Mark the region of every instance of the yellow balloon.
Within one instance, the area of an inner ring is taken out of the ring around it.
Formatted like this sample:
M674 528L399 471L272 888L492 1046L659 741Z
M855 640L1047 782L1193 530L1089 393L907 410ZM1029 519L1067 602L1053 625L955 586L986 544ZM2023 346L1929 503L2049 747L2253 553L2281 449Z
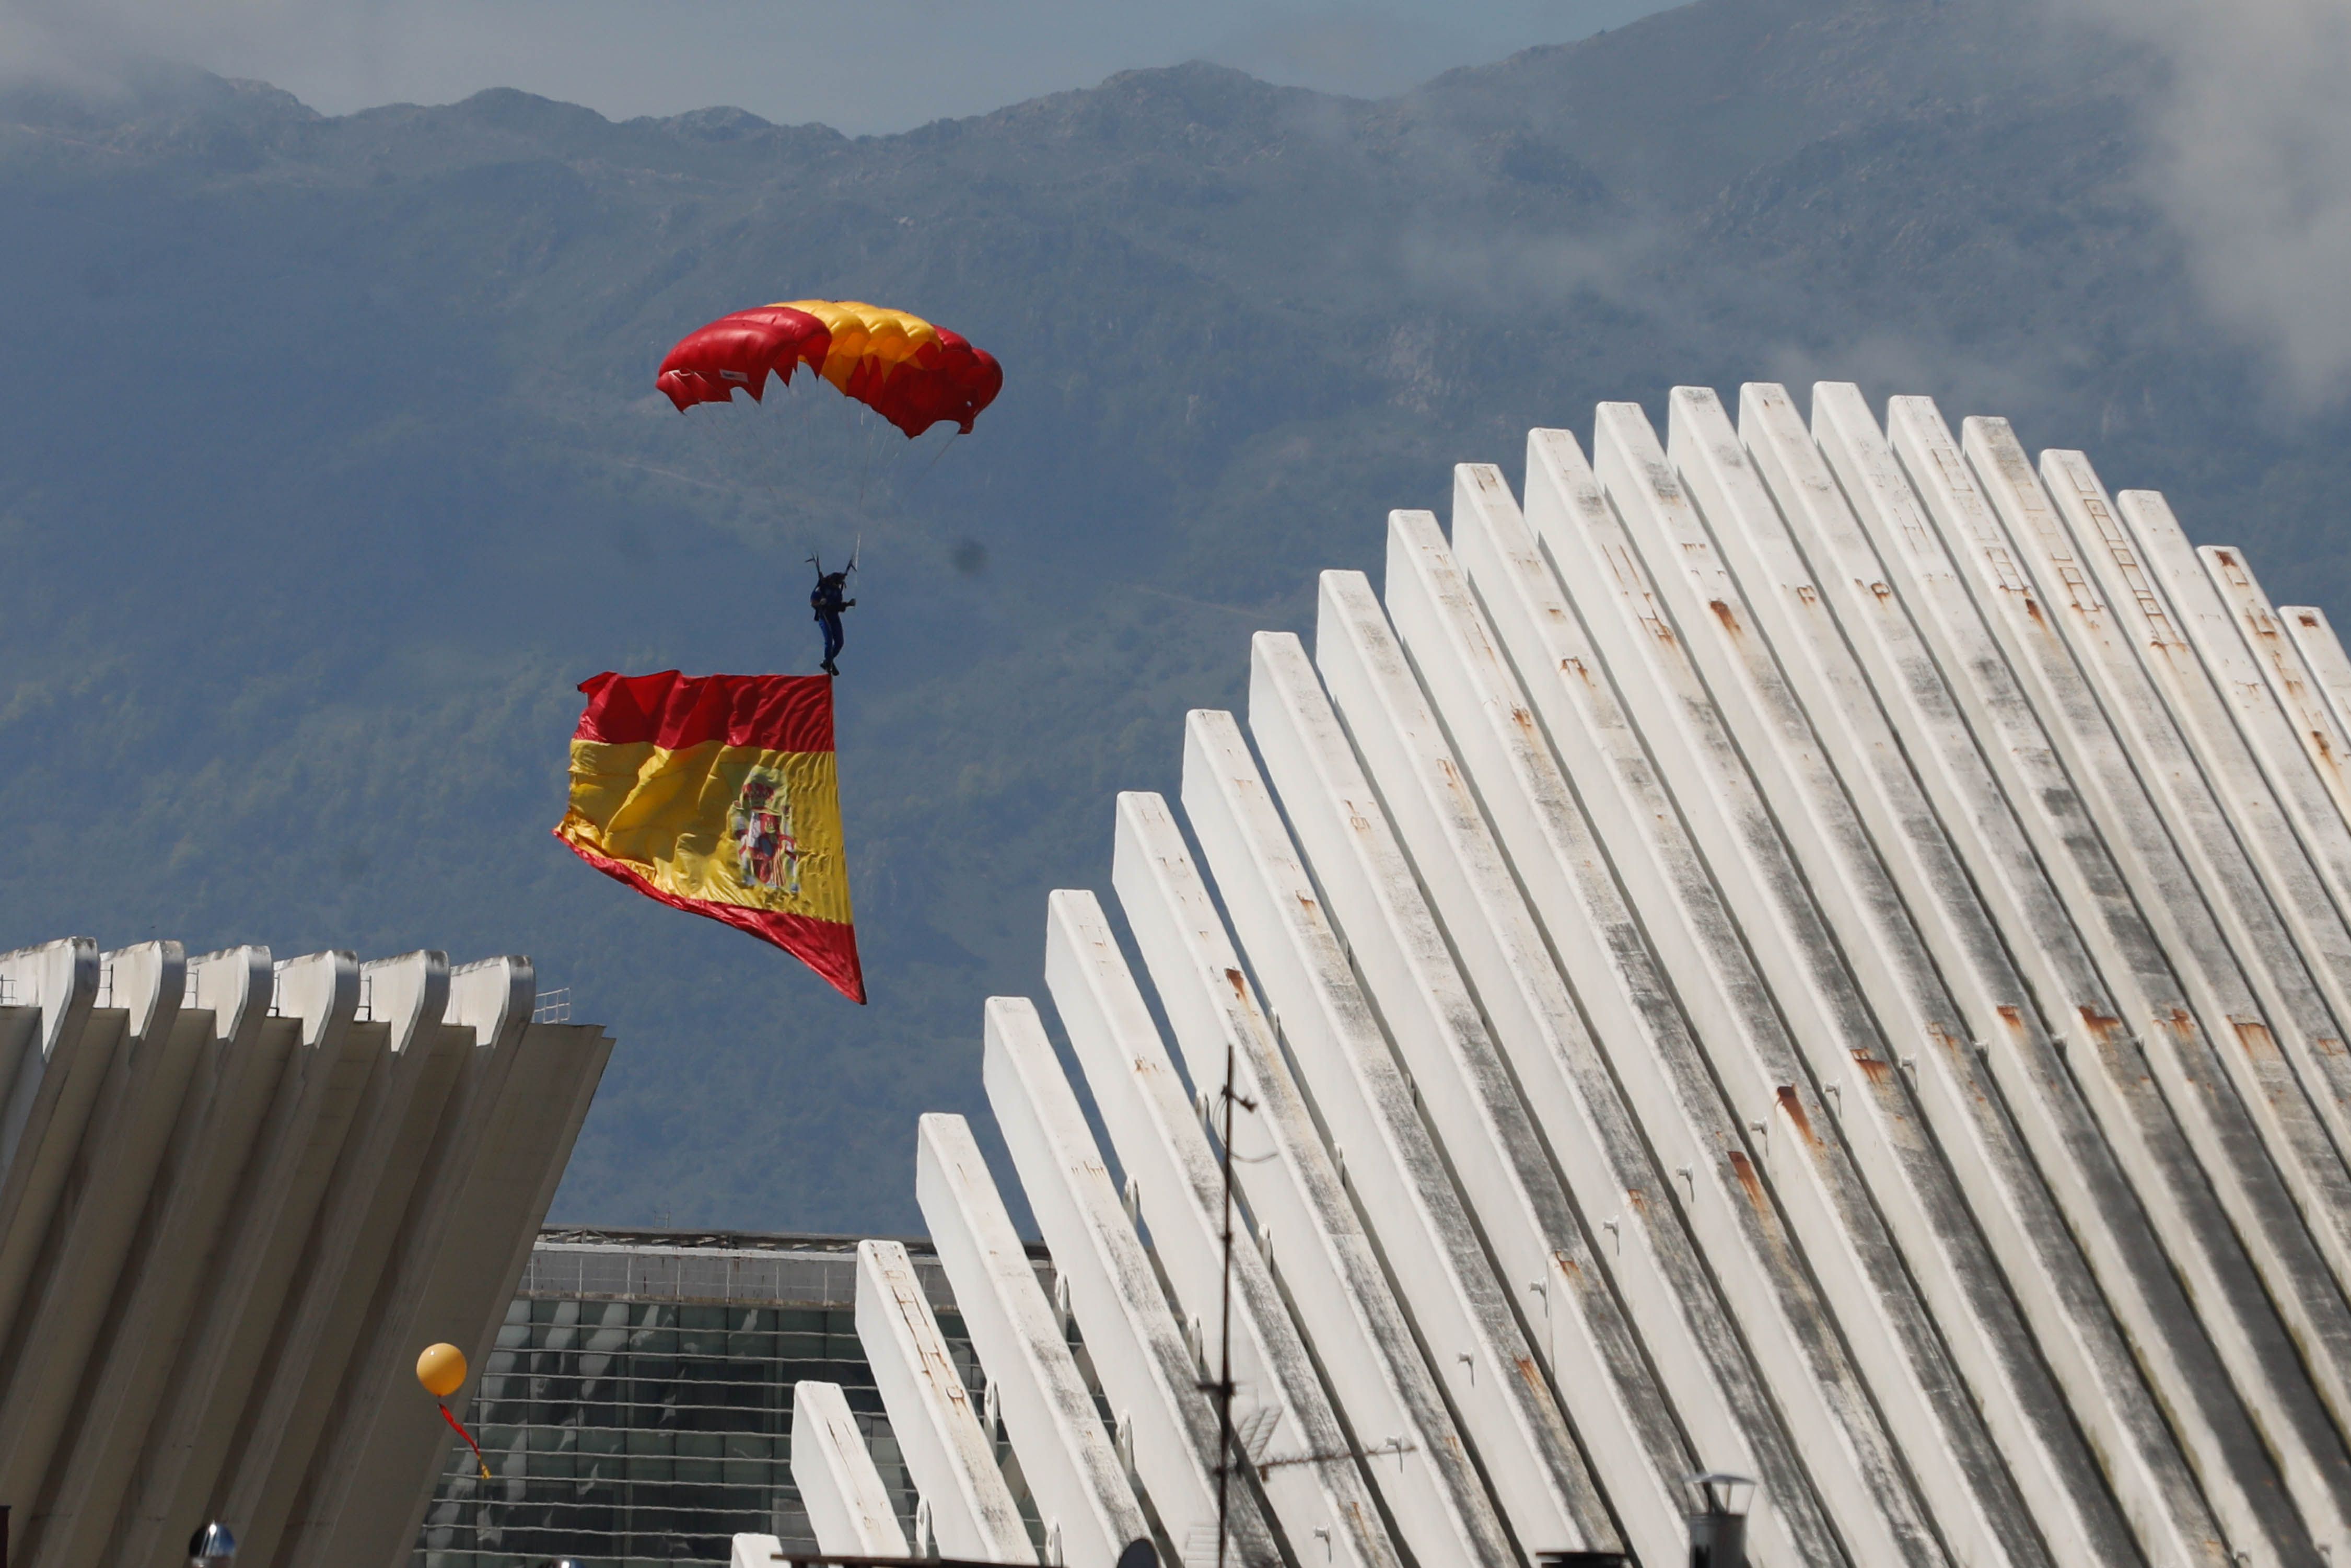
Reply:
M434 1343L420 1354L416 1365L417 1379L427 1392L438 1398L447 1398L462 1386L467 1375L467 1364L463 1353L451 1343Z

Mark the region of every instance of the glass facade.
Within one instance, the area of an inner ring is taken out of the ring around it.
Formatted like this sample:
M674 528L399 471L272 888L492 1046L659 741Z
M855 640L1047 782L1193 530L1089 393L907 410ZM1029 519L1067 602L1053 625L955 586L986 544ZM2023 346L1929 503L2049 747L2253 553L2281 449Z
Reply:
M454 1440L413 1559L413 1568L520 1568L568 1555L597 1568L687 1563L727 1563L736 1531L775 1533L790 1549L815 1549L789 1467L792 1385L806 1378L841 1384L912 1540L914 1501L854 1329L854 1240L840 1239L558 1231L541 1237L480 1382L470 1417L494 1478L483 1483L470 1450ZM926 1243L907 1243L965 1382L980 1403L981 1379L941 1271Z

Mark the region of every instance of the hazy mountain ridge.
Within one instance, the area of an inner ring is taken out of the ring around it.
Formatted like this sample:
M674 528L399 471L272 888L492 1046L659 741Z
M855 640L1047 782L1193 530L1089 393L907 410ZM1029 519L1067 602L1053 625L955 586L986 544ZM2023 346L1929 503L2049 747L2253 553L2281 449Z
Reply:
M2023 4L1709 0L1594 38L1445 77L1394 100L1338 99L1202 65L1152 71L892 137L853 139L721 109L623 123L516 91L322 119L273 89L172 72L108 103L20 86L0 93L0 199L21 219L0 255L0 349L13 367L0 416L0 810L19 829L0 856L0 946L87 930L110 944L140 939L528 951L622 1041L559 1210L565 1218L907 1229L913 1113L977 1106L977 1004L990 991L1037 992L1044 890L1104 881L1112 789L1173 787L1183 709L1239 701L1250 629L1309 626L1316 570L1378 566L1386 508L1443 505L1455 460L1518 462L1525 428L1682 382L1834 375L2016 416L2029 443L2085 445L2113 483L2166 487L2193 534L2243 544L2273 587L2351 605L2328 494L2345 479L2342 413L2279 415L2254 356L2210 325L2141 182L2144 59L2049 26ZM743 936L633 900L552 842L576 680L602 668L810 668L801 556L863 531L868 555L842 685L842 778L873 1008L860 1013ZM806 293L900 301L967 332L1007 363L1005 398L933 465L938 434L893 469L824 402L764 410L741 445L651 392L652 367L675 335L727 308Z

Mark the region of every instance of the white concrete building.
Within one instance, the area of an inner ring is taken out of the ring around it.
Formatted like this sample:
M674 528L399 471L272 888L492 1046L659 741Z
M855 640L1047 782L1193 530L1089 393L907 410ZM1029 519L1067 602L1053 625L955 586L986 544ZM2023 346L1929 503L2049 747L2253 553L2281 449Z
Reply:
M1006 1302L977 1352L993 1387L963 1453L998 1451L1037 1500L1047 1562L1109 1568L1118 1521L1144 1519L1164 1557L1217 1563L1214 1488L1225 1480L1226 1562L1516 1563L1552 1552L1620 1552L1655 1568L1683 1560L1682 1476L1710 1468L1758 1478L1750 1556L1771 1568L2318 1567L2351 1563L2351 662L2317 610L2273 606L2241 551L2204 547L2152 492L2109 493L2080 453L2028 458L2003 421L1949 428L1929 402L1896 398L1882 428L1855 388L1747 386L1735 403L1682 388L1660 434L1635 404L1603 404L1592 436L1534 431L1522 476L1461 467L1451 517L1394 514L1383 592L1359 574L1326 573L1313 638L1258 634L1247 714L1190 716L1179 802L1124 795L1114 810L1113 898L1054 894L1042 965L1053 1009L988 1004L987 1091L1068 1287L1049 1303L1009 1262L1001 1197L961 1127L926 1119L921 1183L952 1288ZM1119 1358L1080 1399L1063 1338L1073 1308L1084 1342ZM1219 1432L1213 1396L1229 1364L1233 1427ZM1064 1070L1045 1026L1056 1015L1077 1067ZM1231 1128L1230 1208L1215 1151Z
M178 1568L191 1531L210 1519L228 1521L254 1568L395 1563L410 1553L450 1434L413 1370L424 1345L455 1343L477 1369L491 1349L611 1048L610 1038L536 996L530 961L511 956L456 967L433 951L365 963L341 951L277 962L256 946L189 958L176 942L152 942L110 953L76 937L0 956L0 1500L13 1507L13 1563L36 1568ZM450 1401L462 1413L472 1381Z

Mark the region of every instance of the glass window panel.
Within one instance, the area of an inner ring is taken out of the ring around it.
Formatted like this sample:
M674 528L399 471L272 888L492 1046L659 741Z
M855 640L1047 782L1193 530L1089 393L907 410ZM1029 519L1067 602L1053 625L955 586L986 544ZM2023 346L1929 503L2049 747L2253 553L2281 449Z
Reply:
M729 1447L721 1477L729 1487L763 1490L779 1485L788 1472L764 1456L755 1458L739 1456Z
M840 1384L868 1430L869 1448L903 1512L913 1506L896 1448L879 1421L880 1403L854 1333L852 1262L835 1248L797 1253L619 1246L541 1249L508 1312L494 1364L485 1364L480 1416L500 1444L492 1455L502 1479L486 1501L475 1500L470 1457L454 1443L409 1568L511 1568L569 1554L601 1568L697 1561L726 1563L735 1531L770 1529L801 1550L813 1547L788 1468L792 1383L805 1376ZM970 1383L977 1375L959 1317L941 1313L957 1370ZM778 1297L716 1301L672 1298L723 1289L735 1297L772 1289ZM935 1266L923 1259L925 1283L935 1283Z

